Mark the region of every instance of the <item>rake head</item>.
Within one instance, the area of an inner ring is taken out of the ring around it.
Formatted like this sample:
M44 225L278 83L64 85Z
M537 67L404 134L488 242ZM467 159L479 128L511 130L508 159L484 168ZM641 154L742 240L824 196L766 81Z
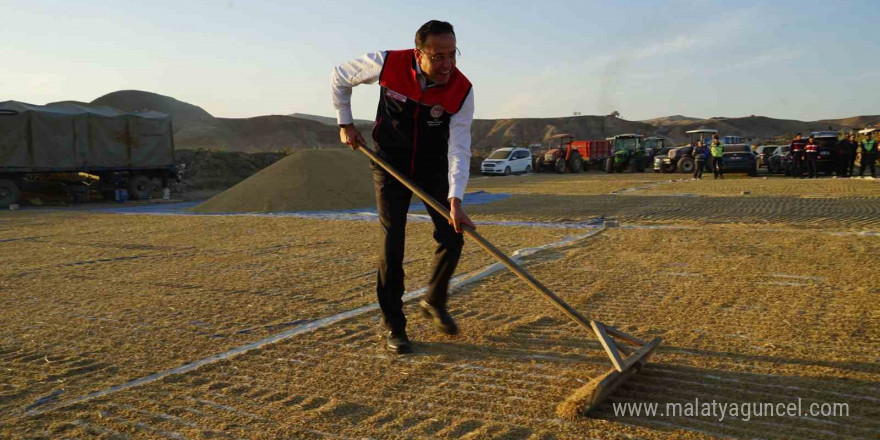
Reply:
M639 371L647 362L652 352L661 342L660 337L646 343L630 335L596 321L590 321L593 329L610 358L614 367L607 372L593 379L588 383L577 390L564 401L557 406L556 413L558 417L567 420L573 420L586 415L601 404L613 391ZM624 342L616 342L612 337L616 337ZM621 353L628 356L621 359Z

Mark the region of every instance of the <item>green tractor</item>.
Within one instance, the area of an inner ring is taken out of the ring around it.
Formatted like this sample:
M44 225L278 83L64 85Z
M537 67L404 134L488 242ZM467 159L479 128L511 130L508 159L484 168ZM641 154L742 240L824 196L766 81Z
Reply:
M622 172L627 168L632 172L644 172L650 161L651 157L645 151L643 144L643 136L635 134L621 134L608 139L612 142L612 153L606 160L605 169L607 173Z

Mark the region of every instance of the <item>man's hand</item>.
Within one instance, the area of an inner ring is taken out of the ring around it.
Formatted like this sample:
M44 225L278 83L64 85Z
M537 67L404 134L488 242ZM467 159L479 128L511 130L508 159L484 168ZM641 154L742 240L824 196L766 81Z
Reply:
M353 150L357 150L358 147L362 145L366 145L365 141L361 134L354 124L348 124L350 125L340 126L340 138L342 142L347 145Z
M454 228L457 233L462 233L462 225L466 225L475 231L476 227L465 212L461 206L461 199L454 197L449 199L451 204L450 213L451 220L449 222Z

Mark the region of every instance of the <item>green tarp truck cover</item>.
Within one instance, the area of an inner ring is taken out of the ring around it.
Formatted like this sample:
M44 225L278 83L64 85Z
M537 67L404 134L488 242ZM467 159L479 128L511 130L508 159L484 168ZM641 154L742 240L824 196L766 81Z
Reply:
M58 171L94 171L118 169L151 169L169 167L174 164L174 152L171 119L168 115L153 111L126 113L110 107L63 103L41 106L12 101L0 102L0 171L13 172Z

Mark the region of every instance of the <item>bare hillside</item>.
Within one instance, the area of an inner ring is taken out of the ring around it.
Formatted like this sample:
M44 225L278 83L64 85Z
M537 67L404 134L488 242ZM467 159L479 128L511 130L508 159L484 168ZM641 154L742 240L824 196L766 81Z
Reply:
M674 115L670 116L662 117L639 121L655 126L676 125L681 125L698 122L704 120L704 118L691 117L680 115Z
M616 134L627 133L636 133L648 135L654 135L656 128L648 124L605 116L578 116L574 117L483 120L475 120L472 128L473 144L476 149L481 149L502 146L514 141L520 144L547 143L552 135L563 133L568 133L582 139L602 139Z
M572 117L475 120L472 128L473 148L480 152L515 143L523 145L539 143L546 144L553 134L568 133L582 139L601 139L620 133L636 133L648 136L662 136L677 144L687 140L686 131L701 128L718 129L722 135L737 135L760 139L764 139L814 130L838 129L849 130L880 124L880 115L811 121L784 120L763 116L698 118L679 115L674 115L641 121L633 121L607 116L578 116ZM91 102L96 105L106 105L126 111L156 110L173 116L176 147L183 149L208 148L247 152L274 151L292 151L322 147L341 147L334 118L303 114L262 116L251 118L217 118L200 107L170 97L143 91L125 90L107 94ZM371 121L358 120L358 126L368 139L372 127Z

